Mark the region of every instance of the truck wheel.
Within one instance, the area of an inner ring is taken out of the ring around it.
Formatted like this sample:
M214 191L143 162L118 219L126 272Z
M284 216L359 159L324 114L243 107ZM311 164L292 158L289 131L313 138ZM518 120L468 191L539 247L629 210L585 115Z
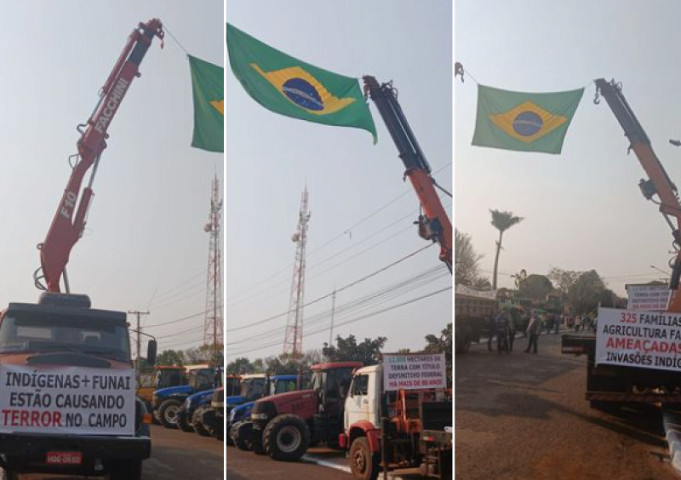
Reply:
M262 444L267 454L272 458L276 460L287 461L294 461L299 459L307 450L310 440L310 432L308 426L298 415L286 414L276 417L268 423L263 433Z
M111 465L109 472L109 480L141 480L142 476L142 460L120 460Z
M202 417L204 412L207 408L202 406L196 409L193 416L193 420L194 430L201 436L211 436L211 432L206 428L202 422Z
M374 480L378 477L379 469L379 455L371 452L368 441L366 437L360 437L353 440L349 453L349 457L351 473L354 479L361 480Z
M193 432L194 428L188 422L188 418L186 414L184 415L180 415L176 417L177 419L177 425L182 431L187 432Z
M160 420L163 426L167 428L177 428L177 415L178 411L181 406L181 401L174 399L168 399L161 404L159 408L159 414Z

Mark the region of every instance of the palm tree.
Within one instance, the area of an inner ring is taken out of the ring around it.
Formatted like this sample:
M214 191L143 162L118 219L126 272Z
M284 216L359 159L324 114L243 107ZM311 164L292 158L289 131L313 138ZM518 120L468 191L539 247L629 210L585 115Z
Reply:
M499 256L502 244L502 239L504 231L515 225L524 219L524 218L516 216L511 212L505 211L505 212L489 209L492 216L492 220L491 224L497 229L499 230L499 237L496 243L497 246L494 264L492 289L496 291L497 285L497 277Z

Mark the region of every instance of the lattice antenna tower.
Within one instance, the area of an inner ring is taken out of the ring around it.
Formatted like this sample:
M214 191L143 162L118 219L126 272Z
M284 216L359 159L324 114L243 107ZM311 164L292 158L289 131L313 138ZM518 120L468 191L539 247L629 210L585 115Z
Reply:
M221 215L223 203L220 197L219 181L216 175L212 182L211 203L209 221L204 227L204 231L209 233L209 252L206 289L206 304L204 326L204 335L203 339L204 345L210 345L214 355L213 359L218 357L218 353L223 343L223 333L222 270L222 259L220 235L221 229Z
M283 354L292 358L299 358L302 354L303 316L304 295L305 283L306 248L308 225L310 217L310 213L308 207L308 192L306 186L302 194L297 231L292 237L292 241L296 244L296 250L290 294L289 311L287 318L287 322Z

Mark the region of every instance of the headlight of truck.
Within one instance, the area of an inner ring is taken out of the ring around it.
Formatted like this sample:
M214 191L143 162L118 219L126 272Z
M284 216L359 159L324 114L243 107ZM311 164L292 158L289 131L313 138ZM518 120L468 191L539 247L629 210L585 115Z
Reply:
M190 400L189 398L185 400L184 404L184 408L185 410L189 410L191 408L192 404L192 400Z
M233 408L229 414L229 423L232 424L233 424L236 418L236 410L234 409Z
M254 420L267 420L268 416L267 413L252 413L250 417Z

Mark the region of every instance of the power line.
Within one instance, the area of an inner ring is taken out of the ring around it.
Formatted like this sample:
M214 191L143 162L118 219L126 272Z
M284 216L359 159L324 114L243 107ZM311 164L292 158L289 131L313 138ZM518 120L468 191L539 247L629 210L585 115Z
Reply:
M336 323L335 328L346 325L397 309L416 302L439 294L452 289L452 285L445 288L431 292L415 298L393 305L389 307L342 322ZM250 345L246 348L242 350L232 350L227 353L233 356L240 355L278 346L282 344L280 340L279 342L274 342L264 346L254 348L254 347ZM325 332L328 328L328 327L314 331L309 331L303 335L305 337Z
M432 246L432 243L409 254L404 256L397 260L355 281L336 290L338 292L344 290L378 274L408 259ZM263 324L282 317L289 314L290 310L246 325L238 327L230 328L225 330L226 333L242 330L246 328L250 328L254 326ZM329 293L304 304L305 308L331 296L334 293Z

